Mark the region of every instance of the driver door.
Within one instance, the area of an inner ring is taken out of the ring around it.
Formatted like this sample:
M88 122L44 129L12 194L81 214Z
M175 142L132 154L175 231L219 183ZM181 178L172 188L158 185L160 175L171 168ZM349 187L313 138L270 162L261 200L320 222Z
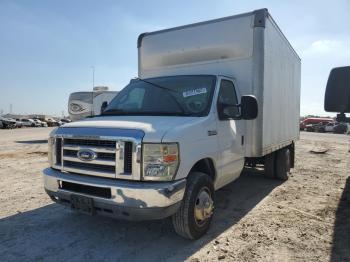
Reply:
M228 112L229 116L220 113L223 107L239 105L237 92L233 80L229 78L221 77L220 82L219 90L217 98L217 130L219 150L219 162L217 187L223 186L239 177L240 174L244 165L244 121L239 119L240 113L239 107L231 107L231 112ZM237 117L232 117L234 115Z

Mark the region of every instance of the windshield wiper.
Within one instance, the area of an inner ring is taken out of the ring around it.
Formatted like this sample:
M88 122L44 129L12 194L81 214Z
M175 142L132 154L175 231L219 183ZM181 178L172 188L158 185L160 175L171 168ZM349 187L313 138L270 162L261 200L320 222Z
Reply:
M170 96L177 105L178 107L181 111L181 113L186 114L185 111L180 103L176 98L172 93L178 93L180 92L173 90L173 89L162 86L148 81L140 78L136 78L136 79L149 84L155 87L172 92L171 94L170 92L169 94Z
M121 114L123 115L127 113L128 112L123 111L125 110L119 109L111 109L107 110L101 113L101 115L108 115Z

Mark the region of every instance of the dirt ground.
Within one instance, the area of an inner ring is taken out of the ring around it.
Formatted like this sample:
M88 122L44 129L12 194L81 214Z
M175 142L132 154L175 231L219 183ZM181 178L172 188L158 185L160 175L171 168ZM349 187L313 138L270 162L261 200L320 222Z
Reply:
M349 142L350 136L301 132L301 140L297 143L296 166L289 180L283 183L275 180L264 178L262 170L245 170L239 179L217 192L215 214L210 231L201 240L191 241L182 239L174 233L170 220L141 222L128 222L99 217L91 217L77 214L51 201L44 192L41 172L47 165L47 148L45 140L51 128L0 130L0 261L197 261L350 261L350 163ZM314 154L309 152L314 148L325 148L329 150L324 154Z

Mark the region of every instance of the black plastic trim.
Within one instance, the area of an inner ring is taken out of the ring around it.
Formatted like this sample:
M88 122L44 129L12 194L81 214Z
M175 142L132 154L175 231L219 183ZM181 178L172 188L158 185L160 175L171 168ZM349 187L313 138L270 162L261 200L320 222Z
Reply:
M266 21L267 16L268 18L268 9L265 8L263 9L256 10L252 13L254 13L254 27L265 27Z
M142 44L142 40L144 36L145 37L148 33L146 31L145 33L141 33L138 37L137 42L137 48L140 48Z

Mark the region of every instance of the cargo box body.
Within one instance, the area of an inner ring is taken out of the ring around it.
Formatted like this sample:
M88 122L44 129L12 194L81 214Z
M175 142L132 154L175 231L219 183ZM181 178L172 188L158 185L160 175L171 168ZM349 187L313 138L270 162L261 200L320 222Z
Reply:
M188 75L199 74L224 75L235 79L235 85L241 95L253 95L258 99L259 112L257 120L245 121L245 157L260 157L290 144L299 138L300 82L300 59L265 8L253 12L180 27L143 34L139 37L138 43L139 61L139 78L146 78L175 75Z

